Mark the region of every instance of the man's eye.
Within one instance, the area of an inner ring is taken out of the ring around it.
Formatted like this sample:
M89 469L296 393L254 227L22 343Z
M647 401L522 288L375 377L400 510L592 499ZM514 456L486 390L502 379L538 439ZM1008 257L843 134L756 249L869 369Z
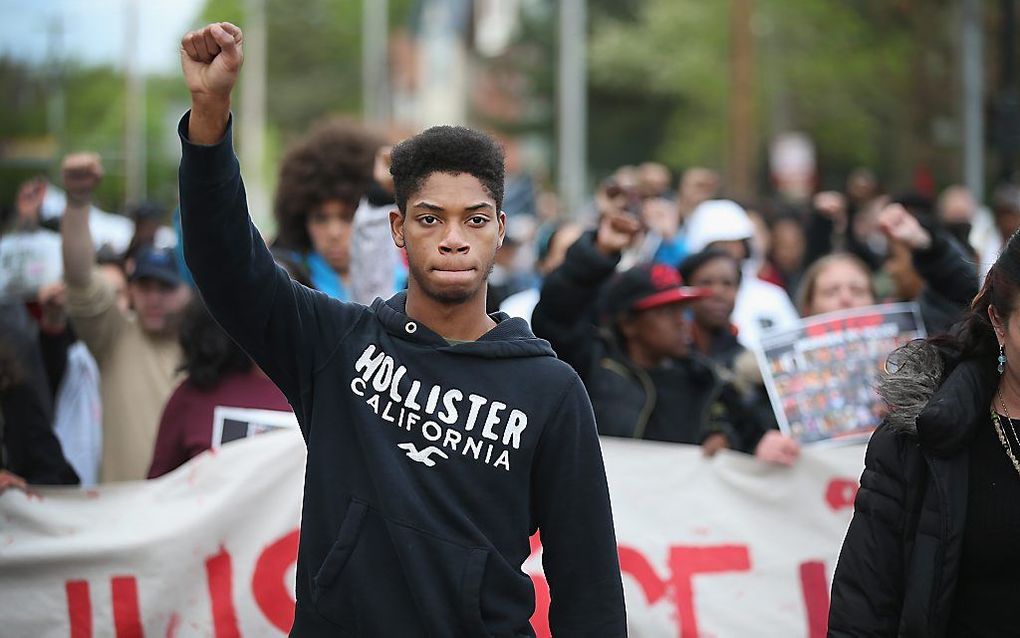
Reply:
M479 225L483 225L488 221L486 217L480 216L476 216L469 219L472 224Z
M435 216L427 215L420 218L421 222L426 225L432 225L438 220Z

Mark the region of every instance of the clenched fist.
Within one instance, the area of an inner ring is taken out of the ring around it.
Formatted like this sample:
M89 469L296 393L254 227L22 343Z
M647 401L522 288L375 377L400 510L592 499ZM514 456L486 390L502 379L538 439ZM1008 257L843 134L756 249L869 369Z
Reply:
M890 239L903 242L913 250L926 250L931 246L932 240L931 236L914 216L900 204L894 203L888 205L881 210L878 217L878 223L880 228Z
M226 22L221 22L208 25L197 31L190 32L183 37L181 43L181 62L185 80L192 97L192 107L188 135L192 142L203 144L214 144L222 135L229 117L231 92L236 82L243 60L242 46L243 34L237 26Z
M67 194L68 204L77 207L87 206L90 202L93 192L100 182L104 173L100 156L96 153L84 152L67 155L63 160L61 168L62 181Z
M225 22L211 24L197 31L190 32L183 37L181 43L181 53L182 67L187 85L194 99L229 100L230 93L235 83L243 61L242 44L243 34L235 25Z

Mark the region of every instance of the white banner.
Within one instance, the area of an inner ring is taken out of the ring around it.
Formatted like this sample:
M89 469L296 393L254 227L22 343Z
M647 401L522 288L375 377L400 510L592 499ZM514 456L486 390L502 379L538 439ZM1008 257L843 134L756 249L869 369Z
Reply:
M304 462L301 436L289 430L237 442L203 455L161 479L82 490L62 488L37 489L33 495L9 490L0 500L0 635L85 638L91 636L282 636L293 617L293 589ZM725 452L709 461L694 447L603 438L624 578L632 637L824 636L828 604L828 583L849 518L863 459L863 446L808 449L793 469L764 465L747 456ZM540 542L533 538L534 553L524 566L536 582L538 606L533 622L539 637L549 635L545 614L549 598L540 570Z

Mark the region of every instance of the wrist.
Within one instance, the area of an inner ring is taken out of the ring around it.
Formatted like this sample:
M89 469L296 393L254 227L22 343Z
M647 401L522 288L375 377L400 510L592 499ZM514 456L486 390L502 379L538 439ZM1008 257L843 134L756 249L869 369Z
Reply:
M231 106L231 97L229 93L225 95L220 95L208 93L193 92L191 95L191 106L192 112L204 115L217 115L223 113L229 113Z
M225 133L229 121L231 104L229 96L225 97L217 97L197 95L193 94L191 112L189 117L187 134L189 141L195 144L212 145L220 141Z
M91 209L92 197L92 193L78 194L67 192L67 208L73 211L80 212L86 212Z

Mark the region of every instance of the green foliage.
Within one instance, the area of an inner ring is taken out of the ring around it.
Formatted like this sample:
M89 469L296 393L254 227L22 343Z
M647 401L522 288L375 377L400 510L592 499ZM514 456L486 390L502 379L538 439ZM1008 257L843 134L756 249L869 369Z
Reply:
M930 118L952 110L953 104L932 100L926 102L917 94L919 85L938 86L946 81L944 68L919 79L916 61L926 54L951 47L951 6L935 1L923 12L880 0L818 2L814 0L756 0L753 4L756 127L761 156L771 135L787 130L805 131L815 140L823 167L842 172L862 163L900 178L914 159L938 164L938 157L922 157L903 150L923 146L917 138L930 132ZM661 131L660 139L645 154L677 169L694 164L723 167L728 139L728 107L730 87L730 1L644 0L630 16L597 11L592 17L592 34L589 44L589 73L592 95L633 95L633 107L644 115L648 130ZM593 105L591 125L597 135L617 142L633 138L634 132L598 118L599 108ZM632 112L630 117L639 122L642 115ZM672 105L663 113L663 102Z

